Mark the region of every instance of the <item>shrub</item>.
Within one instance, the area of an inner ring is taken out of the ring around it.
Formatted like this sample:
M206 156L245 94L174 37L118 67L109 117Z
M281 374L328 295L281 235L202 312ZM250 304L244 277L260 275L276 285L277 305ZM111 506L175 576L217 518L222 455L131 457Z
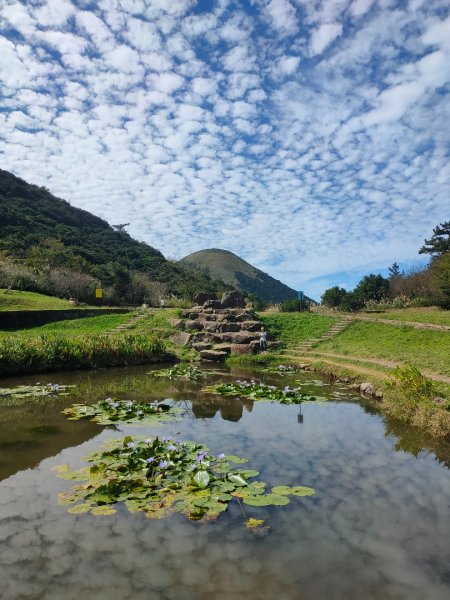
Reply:
M309 303L306 300L292 299L284 302L280 304L280 312L300 312L309 311L310 307Z

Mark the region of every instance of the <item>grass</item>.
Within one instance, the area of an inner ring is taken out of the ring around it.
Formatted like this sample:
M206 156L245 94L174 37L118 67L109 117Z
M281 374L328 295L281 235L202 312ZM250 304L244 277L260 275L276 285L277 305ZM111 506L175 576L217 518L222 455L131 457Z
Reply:
M27 310L39 310L70 309L79 308L68 301L54 297L32 292L21 291L17 290L11 290L5 293L5 289L0 288L0 311Z
M445 332L415 329L408 327L392 327L386 324L357 321L352 323L339 335L314 347L314 350L339 354L345 357L375 358L415 364L421 369L425 369L444 375L450 375L450 335Z
M43 336L31 338L23 338L16 336L6 337L0 340L0 375L5 377L27 373L35 373L66 369L88 369L100 367L139 364L151 362L164 362L174 357L167 352L164 342L161 339L147 335L126 335L114 336L98 334L70 338L59 336Z
M338 319L331 317L318 315L306 312L296 313L266 312L258 314L269 334L270 339L276 339L280 340L283 346L294 346L310 338L318 338L334 324Z
M63 335L66 337L71 337L86 334L104 333L130 320L132 313L125 313L114 315L103 315L79 319L66 320L49 323L41 326L19 330L13 332L7 331L0 331L0 339L6 337L36 337L42 335Z
M439 325L450 326L450 310L446 310L435 307L428 307L424 308L415 308L393 309L378 313L370 313L370 318L379 318L400 321L408 321L413 322L434 324ZM366 317L366 313L362 312L361 315Z

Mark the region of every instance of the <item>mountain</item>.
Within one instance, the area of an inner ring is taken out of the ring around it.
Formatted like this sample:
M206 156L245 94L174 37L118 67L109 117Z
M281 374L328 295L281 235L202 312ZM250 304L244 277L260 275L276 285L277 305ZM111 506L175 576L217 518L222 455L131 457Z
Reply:
M0 169L0 260L2 254L27 263L33 255L32 248L45 247L50 240L59 250L64 266L71 268L70 259L78 259L80 264L85 265L90 273L100 280L109 284L108 279L120 277L120 270L139 272L145 273L151 280L165 283L168 292L181 296L192 296L200 291L215 292L223 290L223 284L211 281L209 277L202 273L193 274L191 270L178 263L166 260L161 252L145 243L135 240L119 226L115 228L102 219L86 211L72 206L65 200L55 197L45 188L30 184L9 172Z
M297 291L291 288L250 264L231 252L219 249L206 249L191 254L183 258L180 262L191 266L215 279L219 279L247 293L256 295L264 301L273 302L282 302L286 300L297 298Z

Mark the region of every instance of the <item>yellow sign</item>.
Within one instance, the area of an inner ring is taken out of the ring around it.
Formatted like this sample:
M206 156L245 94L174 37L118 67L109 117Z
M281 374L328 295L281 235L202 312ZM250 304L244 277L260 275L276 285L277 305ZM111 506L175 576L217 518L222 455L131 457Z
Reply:
M95 296L97 299L101 299L103 296L103 292L102 288L96 288L95 292Z

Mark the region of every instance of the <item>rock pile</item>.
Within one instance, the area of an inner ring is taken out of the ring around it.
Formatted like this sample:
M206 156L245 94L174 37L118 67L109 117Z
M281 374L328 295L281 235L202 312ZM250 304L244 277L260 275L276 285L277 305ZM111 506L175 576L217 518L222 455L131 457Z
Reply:
M206 300L202 306L196 306L183 312L183 329L191 334L189 344L200 353L201 359L215 361L223 361L230 354L250 354L255 352L259 346L259 332L261 324L250 310L245 308L245 302L240 293L232 291L224 294L221 301L217 300Z

